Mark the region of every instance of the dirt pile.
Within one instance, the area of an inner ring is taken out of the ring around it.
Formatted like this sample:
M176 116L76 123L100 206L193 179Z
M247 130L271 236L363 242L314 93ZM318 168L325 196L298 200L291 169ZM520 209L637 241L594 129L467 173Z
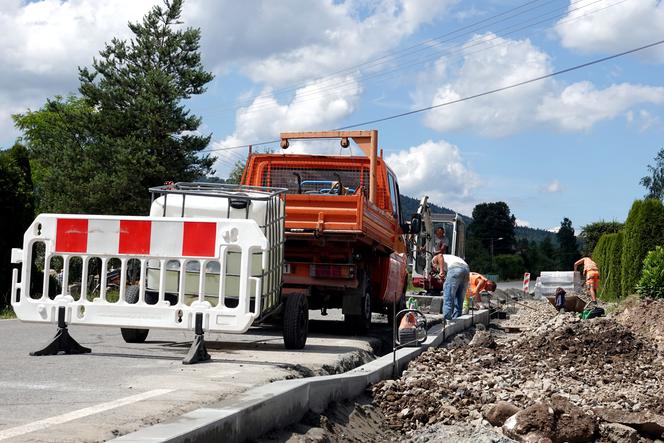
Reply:
M413 361L401 379L381 382L373 387L374 402L382 409L391 428L402 432L416 429L425 424L439 423L449 425L480 421L498 401L504 401L522 410L539 403L551 405L554 398L562 398L573 406L579 418L587 416L596 423L601 421L593 409L601 407L626 412L649 411L656 414L664 414L664 372L663 359L651 343L636 337L632 332L613 320L603 318L582 321L569 313L550 318L535 329L523 334L519 339L501 343L494 347L452 347L429 350Z
M509 319L495 321L499 326L523 329L534 329L546 323L558 314L555 308L545 299L538 300L523 300L514 305L517 309L515 313L510 314Z
M637 334L647 337L654 341L661 350L664 350L664 300L645 300L642 302L629 306L615 317L616 320Z

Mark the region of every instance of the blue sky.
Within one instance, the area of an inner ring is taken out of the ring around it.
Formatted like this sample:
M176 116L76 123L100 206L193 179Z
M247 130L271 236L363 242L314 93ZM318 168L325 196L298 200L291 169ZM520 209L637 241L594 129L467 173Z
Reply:
M212 150L275 139L279 131L330 129L436 104L546 74L590 60L664 39L664 5L655 0L599 0L471 1L455 0L243 1L186 0L184 23L202 28L203 63L217 76L205 95L190 100L190 108L204 119L201 131L213 133ZM488 97L367 127L379 129L379 140L388 162L399 175L402 192L417 198L426 193L437 203L468 214L477 202L505 200L521 223L547 229L558 225L563 217L569 217L577 228L594 220L624 220L632 201L645 193L638 183L662 144L664 89L661 72L664 48L660 47ZM114 36L127 37L126 21L139 19L155 0L47 0L28 2L11 0L0 3L0 23L7 36L0 44L0 146L10 146L18 135L9 118L12 113L39 107L47 97L77 91L76 65L88 65L103 44ZM215 151L217 174L224 177L232 163L246 154L246 149Z

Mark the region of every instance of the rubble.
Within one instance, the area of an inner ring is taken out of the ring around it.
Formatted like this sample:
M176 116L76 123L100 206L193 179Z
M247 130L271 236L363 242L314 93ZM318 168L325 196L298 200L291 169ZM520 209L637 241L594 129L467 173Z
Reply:
M486 427L501 426L504 433L520 441L537 441L544 438L555 441L588 441L596 438L606 442L625 434L628 442L632 437L629 430L616 426L606 426L606 421L631 426L624 416L620 420L597 413L605 408L632 415L639 411L648 411L649 423L660 423L652 419L664 413L664 359L650 340L638 336L614 320L603 318L582 321L572 314L558 314L545 307L549 304L528 299L529 304L539 303L544 313L521 309L521 321L530 322L534 328L521 334L514 340L487 339L488 332L477 331L473 341L487 343L493 342L496 346L452 346L428 350L411 363L401 379L377 383L372 389L375 404L381 408L391 429L411 435L434 424L438 426L467 424L477 420ZM507 418L508 411L518 411Z

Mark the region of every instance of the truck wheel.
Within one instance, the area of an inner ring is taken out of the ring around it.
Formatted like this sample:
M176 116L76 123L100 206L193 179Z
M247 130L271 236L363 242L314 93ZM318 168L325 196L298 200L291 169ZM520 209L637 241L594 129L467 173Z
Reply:
M121 332L122 336L126 343L144 343L149 333L149 329L121 328Z
M300 293L292 293L286 298L283 317L283 336L286 349L300 349L304 348L307 339L308 329L308 302L306 296Z
M144 343L149 333L149 329L141 329L125 328L121 328L121 332L122 336L126 343ZM125 295L125 301L129 304L136 304L139 299L140 289L138 285L133 285L126 288Z
M360 314L358 315L344 315L344 321L348 330L355 334L363 334L367 332L371 326L372 311L371 304L371 295L368 283L368 281L365 281L364 288L361 299Z

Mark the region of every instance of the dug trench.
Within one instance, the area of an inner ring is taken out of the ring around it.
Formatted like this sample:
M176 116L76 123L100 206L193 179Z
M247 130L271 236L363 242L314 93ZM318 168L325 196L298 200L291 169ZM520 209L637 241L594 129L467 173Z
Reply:
M261 437L260 442L346 442L350 441L461 442L657 442L664 442L664 358L660 334L664 320L664 302L637 302L621 313L604 318L581 320L573 313L559 314L545 301L527 300L515 305L509 319L494 321L488 331L480 327L454 337L439 348L428 350L412 362L399 379L378 382L353 401L331 404L323 414L310 413L297 425ZM650 326L635 320L642 318L652 320Z

